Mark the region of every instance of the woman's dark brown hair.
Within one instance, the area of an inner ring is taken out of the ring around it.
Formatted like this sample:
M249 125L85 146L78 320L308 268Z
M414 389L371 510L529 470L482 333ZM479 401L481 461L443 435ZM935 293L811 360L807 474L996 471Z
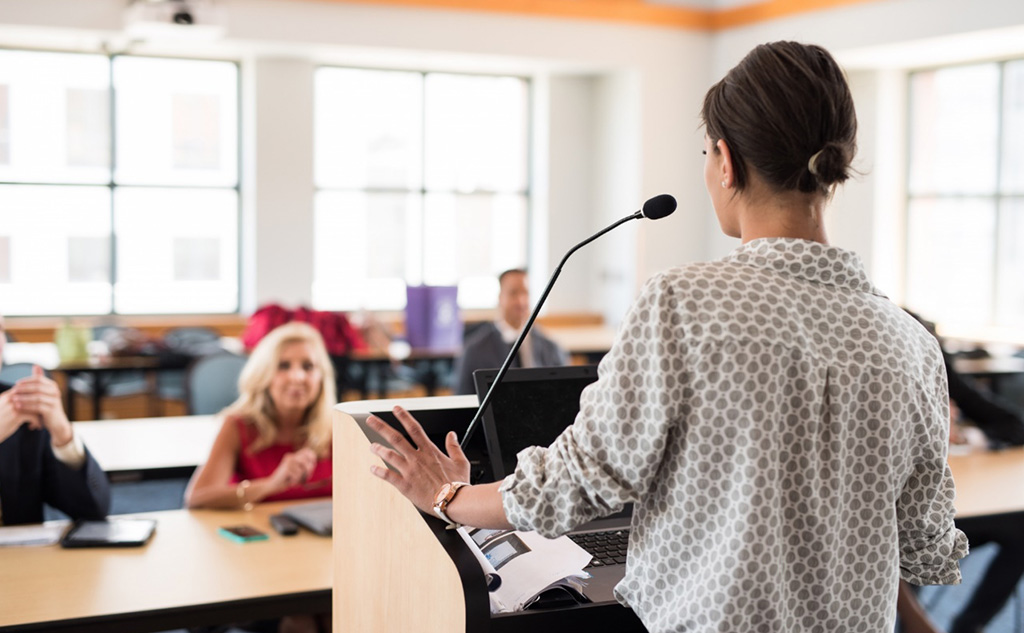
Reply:
M749 184L748 170L753 169L771 186L780 191L829 192L835 184L844 182L850 176L850 165L856 152L857 121L851 94L844 74L830 54L820 46L788 42L776 42L757 46L706 94L701 114L709 138L714 142L723 138L730 149L734 170L734 185L741 191Z

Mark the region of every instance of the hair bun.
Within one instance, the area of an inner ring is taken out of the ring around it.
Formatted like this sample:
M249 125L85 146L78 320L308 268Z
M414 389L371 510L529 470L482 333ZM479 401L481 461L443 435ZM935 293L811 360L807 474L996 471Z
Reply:
M774 42L757 46L706 93L701 113L706 133L712 141L725 140L730 150L734 171L733 186L742 192L749 183L748 173L755 174L776 192L828 193L853 173L850 163L856 153L856 113L845 74L829 53L819 46L788 42Z
M839 144L830 142L825 144L821 149L809 158L807 168L810 173L822 187L828 188L837 183L845 182L849 176L847 169L848 162L844 148Z

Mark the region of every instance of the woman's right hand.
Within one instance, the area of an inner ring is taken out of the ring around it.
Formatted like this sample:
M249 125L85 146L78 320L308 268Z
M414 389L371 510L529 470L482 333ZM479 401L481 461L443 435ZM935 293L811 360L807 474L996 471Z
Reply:
M312 449L306 447L294 452L286 454L270 478L274 485L275 491L279 492L306 482L312 474L316 466L317 456Z

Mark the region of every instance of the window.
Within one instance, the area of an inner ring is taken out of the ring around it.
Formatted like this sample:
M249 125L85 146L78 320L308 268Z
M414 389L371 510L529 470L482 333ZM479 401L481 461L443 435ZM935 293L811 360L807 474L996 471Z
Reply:
M910 76L910 157L907 235L907 305L929 319L953 328L996 327L1024 328L1024 287L1018 282L1024 275L1024 60L954 67L916 73Z
M497 294L496 273L526 264L529 214L528 167L529 83L522 78L331 68L320 68L315 77L315 237L313 303L319 310L402 309L406 302L405 285L459 285L459 303L463 308L493 307Z
M238 309L238 69L230 62L0 50L0 304L7 315L138 313L232 312Z

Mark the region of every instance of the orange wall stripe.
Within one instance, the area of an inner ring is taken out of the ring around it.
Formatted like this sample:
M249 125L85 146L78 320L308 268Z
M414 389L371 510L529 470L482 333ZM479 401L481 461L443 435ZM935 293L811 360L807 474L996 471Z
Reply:
M514 14L571 19L590 19L615 22L640 24L692 30L715 31L738 27L797 14L880 0L765 0L752 4L728 9L710 10L656 3L645 0L322 0L328 2L435 9Z
M712 26L712 12L704 10L648 3L641 0L326 0L333 2L345 2L355 4L392 6L514 14L573 19L592 19L604 21L632 23L697 30L709 30Z
M879 0L770 0L754 4L716 11L711 15L711 30L723 30L803 13L869 2L875 2Z

